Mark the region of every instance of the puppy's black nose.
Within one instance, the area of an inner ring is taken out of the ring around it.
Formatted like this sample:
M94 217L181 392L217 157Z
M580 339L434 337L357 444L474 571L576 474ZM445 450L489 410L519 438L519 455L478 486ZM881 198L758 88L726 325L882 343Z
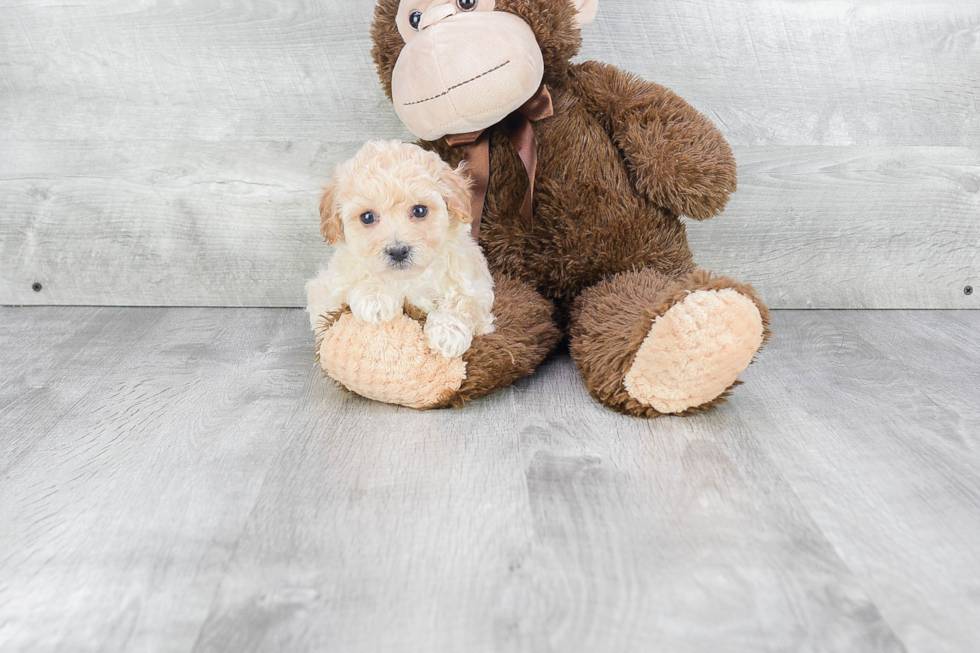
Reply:
M409 256L411 249L408 245L400 244L388 247L387 254L392 261L398 263L404 262Z

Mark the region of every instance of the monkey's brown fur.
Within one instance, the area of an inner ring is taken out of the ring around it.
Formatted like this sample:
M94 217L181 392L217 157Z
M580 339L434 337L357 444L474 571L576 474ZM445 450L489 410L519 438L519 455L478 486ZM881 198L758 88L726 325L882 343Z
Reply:
M531 27L544 54L545 79L554 101L554 116L534 124L539 156L532 225L527 227L519 213L529 180L516 151L498 130L491 138L491 176L480 239L492 271L515 278L500 280L496 293L497 334L476 338L467 357L467 378L458 395L443 403L454 405L488 394L533 371L559 338L556 323L570 335L570 349L591 394L610 408L633 415L658 416L659 412L632 399L623 387L624 378L654 320L695 290L733 289L749 297L759 309L768 339L769 312L751 287L699 270L694 263L680 215L703 221L721 213L736 185L736 166L727 142L710 122L670 90L601 63L570 64L582 41L569 0L497 0L497 10L517 14ZM372 32L373 54L384 89L391 98L392 71L404 44L394 21L399 0L379 0ZM463 154L442 140L421 143L455 166ZM724 401L727 392L710 403L686 411L695 413Z

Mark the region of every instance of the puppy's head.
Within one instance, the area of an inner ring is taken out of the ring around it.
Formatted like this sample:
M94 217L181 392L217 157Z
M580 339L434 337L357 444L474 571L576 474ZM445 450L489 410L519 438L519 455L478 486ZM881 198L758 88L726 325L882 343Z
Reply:
M322 234L329 245L342 242L375 273L407 278L421 274L436 258L446 243L467 231L473 219L470 208L470 180L461 169L454 170L437 155L414 145L395 142L376 141L367 143L354 158L338 167L324 190L320 206Z

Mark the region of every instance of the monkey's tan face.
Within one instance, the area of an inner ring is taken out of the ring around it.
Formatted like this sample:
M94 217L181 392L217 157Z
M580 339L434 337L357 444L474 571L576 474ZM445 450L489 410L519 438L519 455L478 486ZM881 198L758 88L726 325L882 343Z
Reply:
M392 95L396 113L410 131L422 140L433 141L446 135L477 131L491 126L522 106L540 87L544 72L542 52L531 29L525 21L513 14L495 10L495 0L401 0L396 21L400 32L406 43L396 63L392 78Z

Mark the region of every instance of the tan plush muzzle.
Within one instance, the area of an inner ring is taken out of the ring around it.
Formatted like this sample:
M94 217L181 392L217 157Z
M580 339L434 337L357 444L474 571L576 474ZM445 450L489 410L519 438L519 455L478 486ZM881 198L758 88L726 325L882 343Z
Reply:
M496 11L451 14L425 26L403 49L397 61L392 79L392 95L397 115L411 132L423 140L434 141L448 134L460 134L488 128L519 108L539 90L543 77L543 58L533 33L527 23L513 14Z

